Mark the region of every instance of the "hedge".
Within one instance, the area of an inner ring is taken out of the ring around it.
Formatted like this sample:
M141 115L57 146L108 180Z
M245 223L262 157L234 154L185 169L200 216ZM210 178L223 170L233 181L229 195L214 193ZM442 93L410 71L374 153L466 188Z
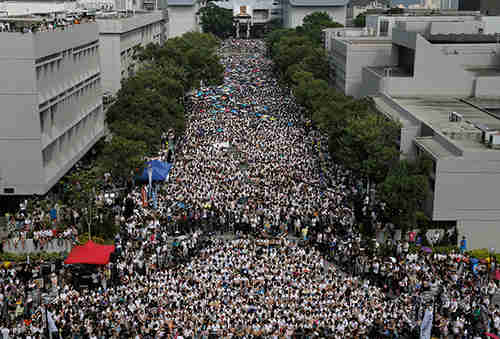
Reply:
M37 262L41 260L47 261L62 260L67 257L68 253L64 252L59 253L55 252L41 252L39 253L35 253L29 254L30 262ZM0 254L0 261L19 262L23 262L27 261L27 254L19 254L8 252Z

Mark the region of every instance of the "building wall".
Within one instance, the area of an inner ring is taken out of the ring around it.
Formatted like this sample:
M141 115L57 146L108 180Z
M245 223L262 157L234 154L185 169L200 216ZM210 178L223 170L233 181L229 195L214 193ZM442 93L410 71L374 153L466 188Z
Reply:
M336 7L295 7L288 5L285 13L284 11L284 26L288 28L294 28L303 24L303 20L306 16L315 12L326 12L329 14L333 21L340 23L340 24L345 25L346 21L346 6Z
M121 72L122 66L120 36L119 34L99 34L100 48L100 61L102 73L102 86L104 91L114 94L120 89L121 83Z
M461 234L466 234L469 239L474 238L472 246L477 247L488 246L487 239L498 239L500 231L500 206L498 202L498 193L500 189L500 170L498 166L500 159L500 152L492 151L488 152L477 152L465 157L446 159L441 159L437 162L436 175L436 183L433 219L438 220L460 220L462 227ZM483 234L477 227L477 225L492 232Z
M372 45L359 45L353 44L348 46L347 68L345 82L345 94L358 98L362 96L362 68L368 66L388 66L397 64L397 51L391 44L379 45L378 44Z
M480 19L484 25L484 33L487 34L491 34L500 33L500 16L484 16Z
M396 16L374 15L366 15L366 26L369 31L373 31L375 36L384 36L381 31L382 25L383 22L387 22L387 36L392 36L392 29L401 23L403 23L409 27L414 26L413 31L417 31L417 27L420 27L420 30L424 29L428 29L432 22L477 22L476 17L471 15L457 16L416 16Z
M99 36L101 65L103 82L103 89L107 92L114 94L121 88L121 81L134 73L137 67L136 63L133 59L134 52L134 48L138 46L145 46L150 43L161 43L164 39L167 24L162 11L158 11L145 14L138 14L128 18L114 19L102 19L98 21L100 32Z
M0 127L0 194L4 193L4 188L15 188L15 194L45 193L84 153L104 132L104 116L102 110L102 95L100 87L100 73L98 49L98 32L96 24L76 25L66 31L40 32L35 34L5 33L0 34L0 43L8 48L0 49L0 71L4 81L0 82L0 99L5 112Z
M459 236L458 242L462 239L462 236L466 236L468 249L489 248L495 247L498 252L498 243L497 241L500 237L500 220L468 219L464 219L457 222L457 228Z
M382 93L386 93L384 78L376 73L376 72L368 68L362 68L362 87L360 93L360 97L372 96L377 95L381 92Z
M475 79L477 75L466 69L470 68L500 66L500 61L496 55L492 53L496 48L495 44L459 45L461 44L445 45L434 45L430 43L421 36L417 36L415 56L414 77L393 77L387 80L387 91L393 96L416 95L435 95L438 90L440 95L449 95L466 97L474 95L476 86Z
M196 20L196 13L197 9L196 6L170 6L169 9L169 38L181 37L185 33L195 31L199 31L199 26Z

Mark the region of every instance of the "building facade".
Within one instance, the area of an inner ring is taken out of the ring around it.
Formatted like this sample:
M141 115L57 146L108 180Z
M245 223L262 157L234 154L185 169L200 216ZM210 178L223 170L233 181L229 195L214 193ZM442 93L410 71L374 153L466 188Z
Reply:
M190 32L196 32L200 31L199 19L197 14L199 9L199 3L195 0L168 0L169 26L169 38L173 38L181 36L185 33Z
M101 67L102 71L102 86L106 94L114 95L120 89L122 80L134 74L137 68L137 64L133 58L135 51L137 47L143 47L150 43L162 43L166 40L168 23L168 19L163 11L140 12L130 16L120 17L116 17L98 18Z
M418 53L418 58L432 65L437 64L433 62L429 63L429 56L444 46L437 47L438 43L431 43L422 36L431 36L436 37L440 35L466 34L473 35L481 34L491 41L491 35L500 32L500 22L499 17L483 17L466 13L462 16L453 15L429 16L407 16L367 15L366 20L367 25L364 29L352 28L329 29L325 30L325 45L330 63L332 83L345 94L356 97L361 97L374 94L379 91L379 85L374 81L364 81L362 76L366 73L367 78L374 77L366 67L378 68L378 73L389 73L392 79L409 73L413 79L414 64L407 65L406 69L399 63L404 63ZM420 52L416 53L415 46L417 39ZM485 41L481 41L477 44L483 46ZM438 60L442 60L437 52ZM422 77L418 73L415 77ZM409 43L412 47L407 47Z
M488 22L489 26L479 18L473 20L431 21L414 19L395 22L391 37L372 37L373 41L368 42L364 37L345 38L337 49L343 48L347 51L346 68L349 73L349 65L356 65L356 69L362 68L359 97L371 96L378 111L401 124L401 132L398 141L402 158L413 159L421 154L433 160L433 170L429 177L431 191L426 202L425 211L432 220L438 222L456 222L460 236L466 236L472 248L493 247L492 239L500 238L500 205L496 202L500 191L500 89L500 45L496 35L484 33L488 29L494 29L494 22ZM370 65L355 64L360 48L355 49L356 43L371 51L362 60Z
M104 115L102 107L101 74L100 66L98 25L93 23L70 26L67 30L31 33L26 34L5 32L0 33L0 43L8 48L0 48L0 98L4 112L0 126L0 194L30 195L35 194L45 194L104 134Z
M328 13L332 20L345 26L346 21L348 0L283 0L282 5L283 25L287 28L295 28L302 25L304 17L315 12L324 12Z
M467 236L470 248L488 248L495 247L495 242L500 236L500 207L497 202L500 188L500 168L498 164L500 160L500 120L482 107L489 105L493 99L475 98L461 98L457 96L416 95L408 96L393 96L383 93L373 98L379 111L401 123L400 146L404 156L410 158L423 154L433 162L432 171L429 176L430 193L426 201L425 212L433 221L455 222L460 236ZM500 99L495 99L496 108L500 106Z

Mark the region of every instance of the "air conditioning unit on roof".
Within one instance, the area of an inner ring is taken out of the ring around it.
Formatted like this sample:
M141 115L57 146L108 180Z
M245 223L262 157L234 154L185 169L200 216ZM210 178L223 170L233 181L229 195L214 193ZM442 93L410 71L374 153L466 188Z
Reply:
M489 135L489 147L495 149L500 148L500 133L498 132L497 132Z
M463 117L462 115L456 112L450 112L449 115L449 121L452 122L458 122L462 121Z

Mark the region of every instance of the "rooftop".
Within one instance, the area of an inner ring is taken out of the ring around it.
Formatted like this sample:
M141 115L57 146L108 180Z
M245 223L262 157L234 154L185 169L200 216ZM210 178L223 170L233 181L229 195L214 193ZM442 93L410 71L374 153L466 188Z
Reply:
M471 98L463 99L463 101L468 103L482 110L486 111L497 118L500 119L500 97L496 98Z
M496 77L500 76L500 67L467 67L469 68L465 68L465 70L474 74L474 76L479 77ZM496 54L491 53L495 56Z
M392 47L392 41L391 39L383 38L369 39L365 37L360 37L359 39L351 37L346 37L344 40L348 43L354 45L391 45Z
M450 141L463 150L490 150L481 141L482 130L478 127L486 126L493 130L500 130L500 120L481 110L466 103L458 98L440 97L393 97L393 101L423 122L447 137ZM462 121L458 122L451 122L448 115L452 112L456 112L462 116Z
M429 35L427 38L428 41L434 44L468 44L475 43L473 44L483 43L487 43L489 44L494 43L498 43L499 39L496 35L491 34L437 34L433 35Z
M397 10L391 9L387 10L375 9L368 9L365 15L381 15L391 17L401 17L410 16L414 17L423 16L473 16L480 15L480 11L461 11L449 9L439 9L441 10L433 9L416 9L402 8Z
M374 96L372 98L376 108L382 113L387 116L391 119L400 123L404 129L405 127L415 126L415 123L410 119L397 110L387 103L384 99L379 96Z
M427 152L431 154L436 158L441 159L443 158L455 156L455 154L445 147L434 137L418 137L414 139L416 143L420 148L422 148Z

